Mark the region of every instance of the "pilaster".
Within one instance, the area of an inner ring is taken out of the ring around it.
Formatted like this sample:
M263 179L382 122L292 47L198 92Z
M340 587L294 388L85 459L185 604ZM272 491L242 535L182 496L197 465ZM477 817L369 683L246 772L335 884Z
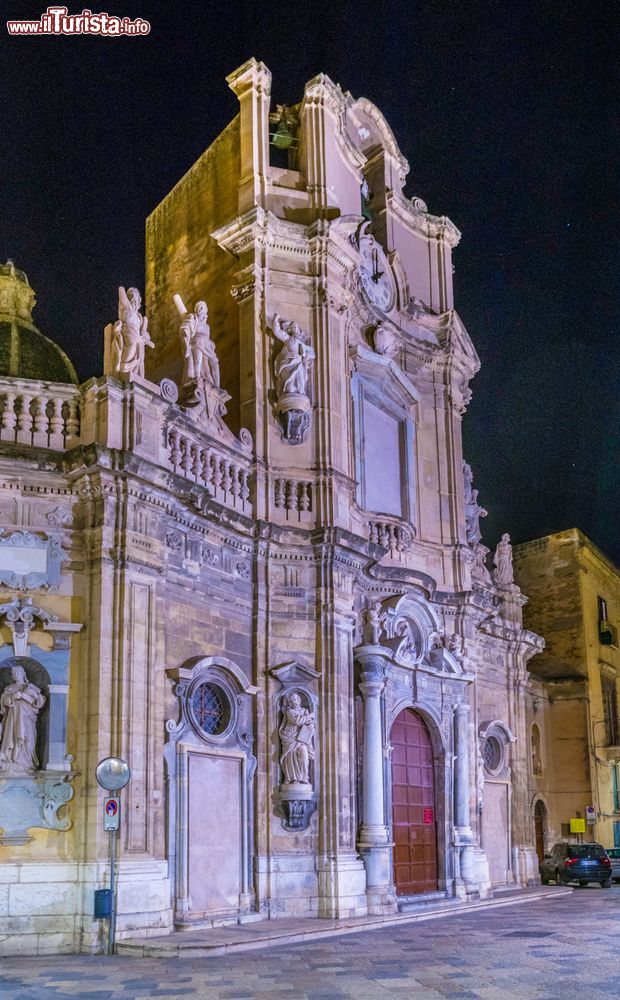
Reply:
M239 212L242 213L258 205L264 206L267 192L269 165L269 114L271 83L271 74L265 64L252 58L225 79L240 101L240 151Z

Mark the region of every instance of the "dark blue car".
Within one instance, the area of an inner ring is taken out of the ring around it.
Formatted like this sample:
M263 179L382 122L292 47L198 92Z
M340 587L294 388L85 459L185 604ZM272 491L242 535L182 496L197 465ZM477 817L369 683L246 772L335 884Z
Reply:
M612 886L612 864L604 848L598 843L584 843L580 844L561 842L555 845L550 853L546 854L540 866L541 882L546 885L552 879L558 884L567 884L575 881L584 886L591 882L598 882L604 889Z

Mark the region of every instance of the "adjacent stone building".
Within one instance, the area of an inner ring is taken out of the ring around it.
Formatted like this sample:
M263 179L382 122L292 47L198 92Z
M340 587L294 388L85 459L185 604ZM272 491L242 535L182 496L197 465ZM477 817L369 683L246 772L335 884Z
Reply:
M118 935L156 934L195 923L292 915L319 917L389 913L431 892L464 899L487 895L498 885L530 883L538 877L528 796L529 736L525 715L527 663L543 641L522 627L523 596L513 581L509 536L499 542L491 570L478 523L484 513L462 452L461 423L479 361L452 301L452 254L460 235L451 222L402 192L409 167L378 107L344 92L323 74L310 81L295 107L272 106L268 68L252 59L227 80L240 101L239 114L148 218L146 316L137 289L119 289L118 318L105 328L104 375L77 387L70 367L57 383L44 361L26 373L5 364L0 381L0 581L3 587L0 703L8 690L3 722L12 731L18 691L27 739L19 761L9 739L0 762L0 948L8 953L98 948L103 928L93 917L93 889L105 885L108 847L94 767L112 753L129 761L133 779L122 796ZM32 293L24 274L4 268L0 301L31 328Z
M530 742L530 814L539 856L558 839L571 837L570 819L586 821L585 839L597 841L608 847L620 847L620 732L618 714L618 679L620 663L617 628L620 623L620 571L579 529L570 529L514 547L515 575L530 597L525 613L526 624L545 635L546 650L531 663L531 681L528 692L528 726Z

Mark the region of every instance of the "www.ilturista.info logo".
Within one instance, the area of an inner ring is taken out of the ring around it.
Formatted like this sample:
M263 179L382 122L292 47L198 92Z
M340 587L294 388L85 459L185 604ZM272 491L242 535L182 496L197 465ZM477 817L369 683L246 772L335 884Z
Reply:
M89 34L113 37L131 35L147 35L151 29L150 23L142 18L130 19L126 17L120 17L103 12L96 14L85 8L81 14L69 14L67 6L49 6L38 20L11 20L7 22L8 33L12 35L80 35Z

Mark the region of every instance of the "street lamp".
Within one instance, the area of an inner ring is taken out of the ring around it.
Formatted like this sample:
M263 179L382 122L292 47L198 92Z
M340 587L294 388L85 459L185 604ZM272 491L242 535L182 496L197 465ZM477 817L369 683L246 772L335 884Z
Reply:
M120 826L120 794L109 795L104 800L104 812L103 821L104 829L110 833L110 882L111 906L109 914L108 943L108 954L113 955L115 946L116 904L116 836ZM95 772L96 779L99 785L105 790L112 793L119 793L128 783L131 777L131 771L126 761L117 757L109 757L100 761Z

